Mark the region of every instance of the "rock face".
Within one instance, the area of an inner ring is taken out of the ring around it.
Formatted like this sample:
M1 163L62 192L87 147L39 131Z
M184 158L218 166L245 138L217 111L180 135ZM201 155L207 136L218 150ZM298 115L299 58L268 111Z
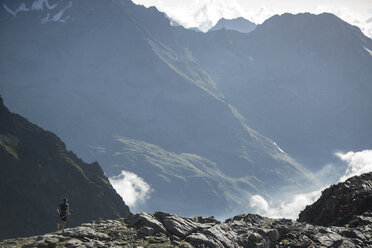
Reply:
M313 204L301 212L299 216L299 221L305 222L317 225L329 226L333 225L338 226L346 225L347 224L351 226L358 226L368 224L372 224L372 172L353 177L344 182L330 187L322 192L322 196Z
M0 205L0 239L45 233L55 230L58 219L56 211L56 207L64 197L68 197L70 202L72 212L68 222L71 227L100 218L114 218L125 217L129 215L129 209L118 194L114 190L100 167L97 163L87 164L78 158L71 152L66 150L65 144L55 135L31 123L21 116L10 113L4 105L0 96Z

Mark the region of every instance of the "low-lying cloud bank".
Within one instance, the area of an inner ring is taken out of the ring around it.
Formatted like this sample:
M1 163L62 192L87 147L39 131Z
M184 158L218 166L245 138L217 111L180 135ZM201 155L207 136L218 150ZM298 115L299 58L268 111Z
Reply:
M153 191L149 184L148 184L140 177L134 173L123 170L118 176L110 177L109 180L112 185L117 192L123 199L126 204L131 208L131 211L140 205L145 203L150 197L151 192Z
M321 196L321 191L328 187L330 185L324 185L320 189L302 194L296 194L290 195L286 198L280 200L268 201L263 197L259 195L253 195L250 199L249 204L252 212L265 216L276 218L284 218L297 219L300 211L317 200ZM143 179L134 173L123 170L118 176L110 177L109 179L112 185L125 202L131 209L133 211L148 200L153 190ZM353 176L360 175L372 171L372 150L366 150L358 152L336 153L336 156L342 161L347 163L347 167L345 172L338 180L338 182L342 182ZM322 172L325 173L332 171L332 166L328 165L326 167Z
M250 198L250 206L253 212L262 215L275 218L282 218L297 219L300 212L302 210L308 205L309 205L316 201L321 195L321 191L328 187L330 185L326 185L318 190L302 194L296 194L292 196L285 200L281 200L277 201L269 202L259 195L255 195ZM363 150L365 151L355 152L350 151L344 154L342 153L336 153L336 156L340 158L342 162L343 161L347 163L347 168L344 174L339 178L338 182L342 182L348 179L348 178L372 171L372 150Z

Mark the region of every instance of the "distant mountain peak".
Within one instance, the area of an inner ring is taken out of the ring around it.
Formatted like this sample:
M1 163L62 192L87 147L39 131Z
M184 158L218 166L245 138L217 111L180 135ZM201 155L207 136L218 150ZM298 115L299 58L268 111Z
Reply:
M243 33L248 33L254 30L256 26L257 25L253 23L246 19L242 17L237 17L239 18L232 19L228 19L222 18L218 21L216 25L212 27L209 31L214 31L222 29L230 30L234 30Z
M348 31L352 30L357 32L361 32L359 28L348 23L343 20L337 16L331 13L312 14L307 12L308 13L299 13L297 14L285 13L281 15L275 15L268 19L263 23L259 25L260 29L263 28L271 28L272 31L279 30L291 30L291 33L294 29L299 32L308 32L310 29L318 33L329 32L340 32L343 34Z

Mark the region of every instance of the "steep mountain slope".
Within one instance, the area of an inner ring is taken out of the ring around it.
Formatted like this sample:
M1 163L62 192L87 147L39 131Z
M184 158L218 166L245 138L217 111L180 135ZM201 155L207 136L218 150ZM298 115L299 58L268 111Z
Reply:
M64 235L60 233L50 233L42 236L0 241L0 246L10 248L27 246L46 247L78 247L82 246L97 247L110 247L114 246L135 247L192 247L231 248L250 247L254 248L289 247L372 247L372 229L371 204L366 209L363 205L353 204L354 213L354 219L345 225L327 227L304 223L287 219L272 219L253 214L240 214L226 220L223 223L212 216L207 218L199 217L183 218L179 216L158 211L153 214L143 213L132 215L125 219L86 223L79 227L68 229ZM328 188L319 200L325 203L333 198L339 198L339 193L331 188L347 188L351 184L353 188L364 189L365 195L350 196L350 202L370 202L371 186L372 180L370 174L352 178L344 183ZM326 211L333 215L343 208L343 202L339 201ZM322 214L319 219L323 219L326 225L330 225L328 216ZM318 208L316 203L308 208ZM369 214L358 217L357 213ZM354 220L360 220L356 226Z
M372 101L370 97L372 90L372 41L357 28L343 21L331 14L314 15L310 14L285 14L268 19L248 35L225 30L220 30L202 35L194 34L187 35L181 30L175 31L183 43L179 48L172 48L181 53L186 48L216 83L217 87L233 105L237 107L242 115L248 118L250 126L277 142L281 147L310 168L318 168L331 161L334 151L361 150L370 148L372 117Z
M1 9L1 32L5 34L0 43L0 81L0 90L10 108L61 136L70 148L87 160L100 162L108 176L119 175L123 169L135 172L146 180L154 190L154 194L148 202L147 210L161 209L186 215L197 214L202 210L214 209L214 214L233 210L246 209L250 194L259 192L264 195L277 191L279 186L292 185L300 187L314 181L312 175L283 151L272 141L248 127L246 121L233 106L224 100L215 83L186 49L177 55L169 46L170 40L178 44L168 20L154 8L147 9L135 5L128 1L56 1L57 6L51 10L44 5L43 10L21 11L14 18L5 8ZM41 17L57 15L62 10L67 19L64 23L54 21L43 23ZM13 1L12 10L22 2ZM230 198L238 199L235 206L231 203ZM196 204L189 199L203 199ZM154 151L157 159L149 159ZM178 205L167 204L178 201ZM5 6L12 5L6 0ZM205 168L209 173L201 173Z
M42 129L18 115L10 113L0 97L0 197L1 201L0 208L0 239L12 237L33 235L55 230L58 219L56 215L56 208L63 197L69 197L73 211L69 222L69 226L75 226L84 222L102 218L114 218L125 217L129 215L129 210L120 197L114 190L101 169L97 163L87 164L82 161L71 152L67 151L63 142L53 134Z
M252 31L256 28L256 24L253 23L241 17L233 19L228 19L222 18L217 22L215 26L214 26L208 31L214 31L222 29L240 31L238 32L244 33L248 33Z

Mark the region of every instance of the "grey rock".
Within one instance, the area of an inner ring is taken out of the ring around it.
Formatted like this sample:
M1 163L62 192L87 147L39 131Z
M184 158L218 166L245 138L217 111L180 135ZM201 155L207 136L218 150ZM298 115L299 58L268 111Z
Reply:
M259 233L253 233L249 235L248 240L248 246L246 247L250 247L263 248L270 247L269 244L269 242L264 239Z
M70 247L73 248L81 246L84 243L80 240L75 238L71 238L73 239L68 240L65 245L66 247Z
M316 235L316 237L320 244L321 244L327 247L331 247L335 243L342 242L343 238L343 237L336 233L328 233L326 234L320 234Z
M64 235L76 238L84 238L84 237L97 239L104 240L111 238L106 234L98 232L96 232L93 228L89 227L84 227L80 226L72 229L67 229L64 234Z
M157 217L163 222L168 232L179 237L184 238L197 230L199 225L191 220L191 219L182 218L178 216L165 213L161 212L156 212L155 215Z
M55 245L59 242L59 238L58 237L50 236L51 237L46 237L45 240L45 242L51 245L55 244Z
M48 248L49 246L49 244L44 241L46 240L41 240L36 242L35 241L35 246L38 248Z
M348 240L342 240L338 247L341 248L350 248L361 247L352 242Z
M215 240L212 238L208 237L205 235L201 233L195 233L190 235L185 239L185 240L194 246L198 248L202 248L206 247L211 248L222 248L224 247L222 243L217 240Z
M205 218L200 216L197 216L190 218L191 219L195 222L203 224L220 224L221 222L217 220L214 216L212 216Z
M233 231L229 225L225 224L220 224L212 227L208 229L203 232L206 236L209 236L217 240L222 243L225 246L223 247L227 247L231 248L236 247L237 233Z
M143 235L147 236L149 235L153 235L155 234L155 230L152 227L144 226L140 228L138 232Z
M265 236L267 236L271 244L277 243L276 242L280 237L278 230L274 229L265 229L264 232L265 232Z
M296 248L306 248L315 247L313 243L307 236L303 235L301 237L297 239L292 242L291 247Z
M131 225L138 226L147 226L153 228L155 232L160 232L165 234L168 232L167 231L162 223L153 216L147 213L139 213L141 214L137 214L128 219L128 221Z

